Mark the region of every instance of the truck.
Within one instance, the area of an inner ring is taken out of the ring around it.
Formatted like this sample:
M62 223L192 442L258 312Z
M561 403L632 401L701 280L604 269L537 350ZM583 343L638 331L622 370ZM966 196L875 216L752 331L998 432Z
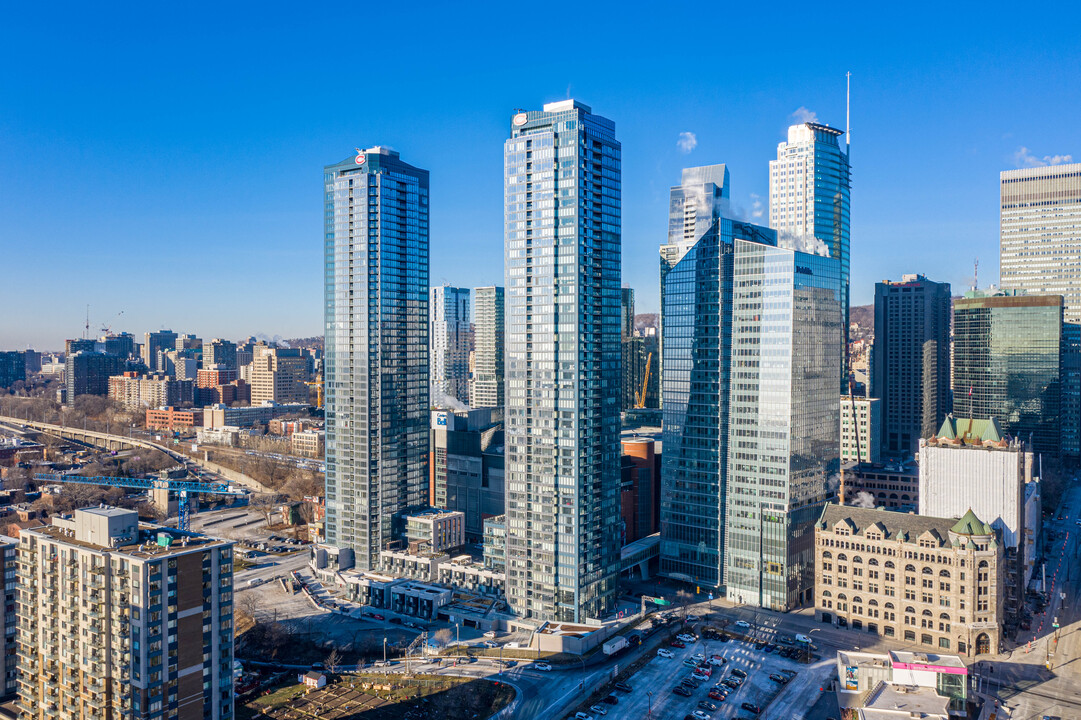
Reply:
M628 643L625 637L616 637L604 643L602 647L602 650L605 655L611 656L619 652L628 647Z

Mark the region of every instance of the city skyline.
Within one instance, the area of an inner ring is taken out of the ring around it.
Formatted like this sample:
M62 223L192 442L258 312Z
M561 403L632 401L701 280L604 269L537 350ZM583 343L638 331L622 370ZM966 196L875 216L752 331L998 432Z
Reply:
M903 272L932 272L958 289L970 286L973 256L980 256L982 284L996 280L998 233L994 188L999 171L1062 160L1079 149L1077 130L1068 124L1081 99L1045 90L1065 82L1079 54L1066 40L1017 38L1011 29L964 17L969 32L957 37L948 31L960 14L895 43L858 37L874 18L861 13L848 18L850 43L817 54L818 63L795 62L832 17L813 17L780 31L768 48L740 38L732 72L670 81L686 60L677 46L662 42L645 67L632 50L614 43L612 56L583 63L526 61L541 71L510 75L493 61L511 48L509 38L475 50L429 79L430 60L449 47L464 18L419 29L418 45L431 48L378 78L372 92L388 93L377 114L366 111L365 93L345 98L336 113L325 113L316 98L344 79L339 69L316 70L312 43L326 35L326 23L355 22L359 17L300 17L224 35L199 33L196 21L180 18L142 33L157 18L139 17L118 23L73 12L57 23L39 23L34 8L20 8L11 19L9 39L0 53L19 76L8 78L9 102L0 112L6 142L0 145L0 222L11 267L43 269L43 248L55 248L65 260L48 267L55 283L45 292L30 271L13 276L0 292L3 303L34 309L0 318L0 340L5 347L52 350L81 331L88 302L95 326L124 311L120 328L136 334L163 327L198 329L202 337L309 336L320 332L320 269L310 249L318 231L306 169L357 145L390 144L431 170L434 193L443 198L432 210L432 282L476 287L500 283L501 267L473 259L499 256L499 158L490 148L504 130L508 108L574 96L601 108L621 126L626 154L623 277L644 313L659 309L653 250L664 238L663 212L669 180L684 167L725 162L741 179L732 207L743 218L761 223L768 212L768 163L791 122L806 119L844 126L844 72L853 72L852 304L870 304L874 281ZM221 282L187 259L162 263L186 247L196 257L211 249L242 278L259 278L292 300L286 303L248 303L252 281ZM55 174L38 172L39 166L70 167L63 206L48 201ZM1001 43L1009 43L1013 60L1005 70L985 61ZM184 302L153 289L166 280L191 290ZM45 42L64 49L44 63L26 63ZM612 35L633 33L642 20L620 19ZM260 46L277 41L287 50L269 61ZM210 309L223 300L237 311L225 316ZM754 25L757 12L742 10L735 20ZM111 51L86 52L91 36ZM180 62L194 51L208 55L198 63ZM459 162L464 152L476 155L468 169ZM141 67L130 66L132 56L149 58ZM365 24L394 21L375 14ZM576 43L576 30L557 43Z

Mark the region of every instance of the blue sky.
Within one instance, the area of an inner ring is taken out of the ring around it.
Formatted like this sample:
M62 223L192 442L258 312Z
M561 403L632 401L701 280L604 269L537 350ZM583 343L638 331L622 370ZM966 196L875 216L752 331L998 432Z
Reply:
M768 163L799 107L832 125L844 125L844 73L853 72L852 301L869 303L875 281L917 271L962 288L971 283L973 258L979 256L981 285L998 279L998 171L1056 156L1081 157L1081 47L1075 37L1081 14L1074 5L1043 15L1054 23L1022 17L1005 5L905 7L904 13L815 4L504 4L349 3L336 8L269 3L197 5L20 3L7 7L0 33L0 348L56 349L81 331L88 302L93 326L124 313L113 328L138 334L163 327L207 337L258 334L298 336L322 334L322 166L348 157L355 147L385 143L431 173L431 279L469 287L502 282L502 147L512 110L573 96L614 121L623 147L623 281L636 289L640 313L657 309L657 247L665 235L668 190L686 165L729 164L735 205L751 216L756 200L766 203ZM694 133L695 148L682 153L679 134Z

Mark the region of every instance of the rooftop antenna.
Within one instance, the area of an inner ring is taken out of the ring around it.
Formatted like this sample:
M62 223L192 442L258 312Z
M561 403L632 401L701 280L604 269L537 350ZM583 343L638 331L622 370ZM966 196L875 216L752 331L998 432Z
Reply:
M975 291L979 289L978 284L978 256L974 261L974 283L973 290Z
M86 318L83 339L89 339L89 304L87 304L86 309Z
M851 72L846 72L846 143L846 155L850 154L850 102Z

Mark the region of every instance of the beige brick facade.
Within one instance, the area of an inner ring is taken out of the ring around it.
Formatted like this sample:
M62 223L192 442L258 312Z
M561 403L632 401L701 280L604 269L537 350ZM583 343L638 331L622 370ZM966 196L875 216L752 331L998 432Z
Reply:
M815 531L815 616L819 621L871 632L894 640L926 646L929 651L969 655L998 652L1003 612L1004 548L994 529L969 513L958 520L830 504L824 510Z

